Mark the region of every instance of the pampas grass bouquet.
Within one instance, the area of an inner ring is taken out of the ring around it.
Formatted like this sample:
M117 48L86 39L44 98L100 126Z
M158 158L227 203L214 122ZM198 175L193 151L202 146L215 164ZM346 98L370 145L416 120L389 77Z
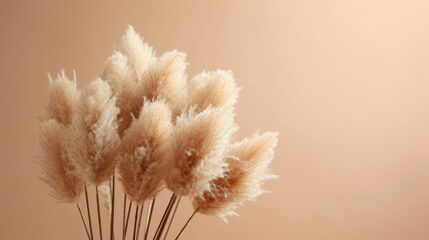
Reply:
M186 75L186 55L178 51L167 52L158 56L130 26L105 64L102 73L85 88L77 89L75 76L72 80L63 72L49 82L49 101L46 108L47 112L40 125L40 141L42 155L39 161L42 171L42 179L50 188L53 196L61 202L76 205L81 217L83 232L88 240L103 239L155 239L179 239L183 231L196 213L210 215L225 220L230 216L236 215L235 210L246 201L253 200L264 192L262 185L265 180L276 178L270 171L269 167L277 141L277 132L256 133L248 138L236 142L235 137L238 127L234 122L234 108L239 92L231 72L221 70L201 73L188 79ZM159 222L152 222L152 216L157 197L161 190L171 191L171 197ZM186 223L173 222L175 214L181 200L191 201L194 209ZM122 184L123 198L115 199L117 184ZM174 233L169 231L171 224L180 224L182 231ZM120 225L123 232L115 232L115 225ZM82 196L86 206L80 206L78 202ZM91 217L91 209L96 209L97 215ZM107 209L108 215L100 214ZM154 236L148 234L151 228ZM121 220L114 219L119 215Z

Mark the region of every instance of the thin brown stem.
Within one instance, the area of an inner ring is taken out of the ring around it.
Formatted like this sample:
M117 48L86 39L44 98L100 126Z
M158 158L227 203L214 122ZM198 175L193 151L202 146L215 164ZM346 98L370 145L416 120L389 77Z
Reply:
M83 216L81 209L78 203L76 203L76 205L80 214L81 219L84 226L89 240L91 240L90 234L89 232Z
M156 240L160 240L162 236L164 229L169 218L171 211L172 210L174 205L177 198L177 197L174 193L173 195L173 199L168 208L167 214L165 218L162 223L161 227L157 236L156 235Z
M87 186L85 182L85 195L87 211L89 225L91 240L93 240L94 239L93 234L92 225L90 209L89 204L89 199L88 195Z
M145 227L145 231L144 240L147 240L149 230L152 217L153 210L155 203L155 198L153 198L150 203L150 206L148 210L146 223Z
M122 227L123 225L122 234L124 235L122 235L124 239L125 225L126 208L127 196L128 195L124 194L124 198L123 213L123 222Z
M110 239L113 240L114 240L114 215L115 197L115 173L113 173L112 182L112 195L111 202L112 200L111 213L110 230Z
M97 207L98 219L99 228L100 240L103 240L102 231L102 226L101 219L100 208L99 199L98 186L96 186L96 199Z
M154 236L153 240L155 240L160 230L162 223L163 223L169 209L170 209L171 203L172 203L174 198L175 198L175 194L173 193L167 206L161 219Z
M180 236L191 220L198 211L198 208L197 208L190 217L185 224L175 239L176 240L178 240Z
M128 206L128 211L125 225L125 229L123 235L123 240L125 240L127 232L129 219L132 205L132 201L130 199L129 208Z
M139 206L137 203L135 210L135 218L133 232L133 238L131 239L135 240L136 238L135 239L136 235L137 224L138 218L138 214Z
M139 235L141 223L142 216L144 207L144 201L141 206L140 212L139 214L137 231L136 236L136 240L139 238Z
M163 240L166 240L167 238L168 233L172 224L174 218L178 207L181 199L181 197L179 197L173 212L173 214L171 218L168 226L164 237Z

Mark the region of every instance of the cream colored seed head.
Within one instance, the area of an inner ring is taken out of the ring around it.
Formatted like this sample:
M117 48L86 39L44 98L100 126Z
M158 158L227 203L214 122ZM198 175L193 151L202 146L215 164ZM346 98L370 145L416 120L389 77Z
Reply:
M40 143L43 155L40 162L43 172L42 180L48 184L51 187L53 196L59 200L60 202L73 203L77 201L83 190L83 185L84 183L79 176L77 176L74 165L73 165L67 152L67 148L66 144L67 138L67 128L63 125L59 123L54 119L41 123L40 130Z
M117 130L117 117L119 110L115 104L116 98L112 96L112 92L110 86L104 81L100 79L96 79L84 90L80 98L76 115L71 126L69 150L78 173L88 182L98 185L107 180L111 177L115 169L118 158L120 142Z
M219 177L222 177L226 168L226 164L223 159L230 137L234 130L233 120L233 116L232 112L224 109L209 108L199 113L190 110L189 112L183 112L177 119L171 147L169 156L171 156L169 168L165 179L169 189L179 195L188 195L197 196L210 189L210 181Z
M273 157L274 149L277 143L277 133L268 132L261 135L257 133L250 138L238 143L233 144L229 147L227 160L229 167L224 177L221 177L211 182L212 186L211 190L205 192L202 196L193 198L193 205L200 213L217 216L226 220L226 216L236 215L235 210L246 201L255 200L260 194L264 193L262 186L263 182L268 179L276 178L276 176L272 175L268 166Z
M148 199L155 197L162 188L166 164L166 160L168 156L173 128L171 120L171 109L161 100L153 102L146 101L141 111L139 118L135 120L125 132L122 141L121 160L119 164L119 172L125 193L134 201L143 202Z
M76 82L74 79L73 81L69 80L63 70L54 81L50 77L49 86L49 102L47 108L48 117L51 119L56 119L60 123L65 125L69 125L71 123L76 110L76 106L79 98L80 93L76 86Z

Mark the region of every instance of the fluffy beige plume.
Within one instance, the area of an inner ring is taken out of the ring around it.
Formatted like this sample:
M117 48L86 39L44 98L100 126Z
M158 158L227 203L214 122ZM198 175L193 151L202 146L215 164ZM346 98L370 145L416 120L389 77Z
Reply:
M133 77L132 69L128 64L128 60L126 56L121 53L122 52L115 51L109 58L106 62L102 73L101 78L105 80L111 85L112 91L120 95L124 93L121 92L125 90L131 91L132 87L129 86L135 86L136 81Z
M78 105L77 113L71 125L70 138L70 152L78 173L83 176L86 181L98 185L104 181L108 180L114 172L118 158L120 147L119 137L117 133L117 125L116 121L119 110L115 104L115 97L112 96L112 92L110 86L104 81L100 79L95 79L82 93Z
M99 198L101 203L107 210L110 216L111 212L112 206L111 196L112 198L110 186L104 184L99 186L98 185L98 190Z
M135 106L141 106L143 100L137 97L136 87L137 83L133 77L132 70L128 64L128 60L126 56L119 52L114 52L112 56L109 58L105 64L104 70L102 74L102 78L106 80L112 88L117 97L117 103L116 103L120 110L118 117L118 131L121 136L126 129L127 129L132 121L133 116L138 116L139 112L137 111Z
M139 34L135 32L132 26L128 26L128 28L117 47L116 50L120 52L125 56L126 56L128 60L128 64L132 70L134 75L134 79L138 80L150 65L154 59L154 55L153 50L150 46L143 42L142 38Z
M145 97L150 100L159 99L165 99L168 104L170 104L173 112L173 116L177 116L181 112L183 107L186 105L187 97L187 78L185 73L187 65L186 60L186 54L176 51L171 51L163 54L145 73L142 80L141 85L138 90Z
M103 72L101 76L111 85L113 91L117 97L117 105L120 109L118 130L121 135L128 128L132 121L133 117L138 117L143 101L143 93L136 91L139 85L141 85L142 76L146 69L156 60L152 48L142 41L143 40L134 30L130 25L126 32L123 36L115 51L105 64Z
M223 157L231 135L235 130L233 122L233 113L224 109L209 108L199 113L195 113L194 111L184 112L176 119L176 126L173 135L171 151L171 158L169 161L169 170L166 174L165 179L167 185L170 190L179 195L188 195L197 196L210 189L210 181L219 177L222 177L227 167Z
M196 111L201 111L205 109L210 106L218 108L227 107L225 108L233 107L237 100L238 96L239 88L236 86L232 72L228 71L219 70L212 72L204 72L197 75L190 80L189 85L190 102L189 105L196 107Z
M271 174L268 166L273 157L275 147L277 143L277 133L268 132L261 135L255 134L250 138L238 143L233 144L229 147L227 161L229 165L228 170L223 178L219 178L211 182L213 186L210 191L206 191L203 196L193 198L194 209L198 208L198 212L223 218L225 220L226 216L237 215L234 211L238 206L242 205L244 201L253 200L264 192L262 185L264 180L276 178L276 176Z
M125 193L133 200L141 203L148 199L155 197L162 188L165 171L165 160L169 152L171 137L173 126L171 122L171 111L167 104L162 101L148 102L146 101L141 111L139 118L135 120L125 132L122 141L122 159L119 164L118 168Z
M54 81L50 76L49 89L49 102L47 108L48 117L51 119L56 119L60 123L66 125L70 124L72 120L79 97L80 93L76 86L76 80L74 79L73 81L69 80L63 70Z
M62 202L73 203L77 201L83 190L83 182L80 177L77 176L73 165L66 151L67 131L66 127L55 120L51 119L41 124L40 131L40 143L43 153L40 163L43 169L44 176L43 174L42 180L44 181L52 188L53 196Z

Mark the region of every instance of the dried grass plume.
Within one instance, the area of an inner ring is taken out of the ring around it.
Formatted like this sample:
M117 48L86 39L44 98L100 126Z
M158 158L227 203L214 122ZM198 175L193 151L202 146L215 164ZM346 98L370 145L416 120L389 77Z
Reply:
M209 108L199 113L197 113L191 109L187 112L183 112L176 120L175 130L172 139L172 144L168 172L165 179L167 185L170 190L179 195L186 195L197 196L210 189L210 181L219 177L222 177L227 166L223 159L230 137L234 130L233 118L234 116L232 112L224 109Z
M116 99L112 95L111 87L104 81L100 79L96 79L83 91L79 101L76 115L71 126L69 147L72 158L78 172L87 181L93 184L98 185L107 180L111 177L115 169L118 158L120 143L119 137L117 131L117 117L119 110L115 104Z
M173 128L171 120L171 111L168 105L161 100L153 102L146 101L141 111L139 118L135 120L125 132L122 141L121 161L118 168L125 193L134 201L141 203L148 199L154 198L162 188L166 165L165 161L168 156Z
M142 93L144 97L150 100L154 100L160 98L165 99L168 104L172 106L173 116L177 116L187 104L188 93L187 82L187 78L185 73L187 65L186 60L186 54L178 51L172 51L170 52L166 52L153 63L144 75L139 88L138 91Z
M75 79L72 81L67 78L63 70L54 81L49 75L49 102L47 108L48 117L51 119L56 119L60 123L64 125L69 125L72 120L76 110L76 106L79 98L80 93L76 86L76 81Z
M276 176L271 174L268 166L273 157L274 149L277 143L277 133L268 132L261 135L257 134L238 143L232 144L229 148L227 160L229 166L227 172L224 177L218 178L211 182L213 186L210 191L206 191L203 196L193 198L193 206L201 213L217 216L226 220L227 216L235 215L237 214L233 211L246 201L253 200L266 191L262 190L262 185L265 180L276 178Z
M40 130L40 143L43 153L40 163L43 170L42 180L45 182L51 187L53 196L61 202L69 203L73 203L77 201L83 190L83 182L80 177L76 175L75 168L71 161L67 152L66 141L67 143L67 128L63 125L59 123L54 119L41 123Z
M111 214L112 206L112 201L111 203L112 196L110 187L107 185L103 184L103 185L98 186L98 192L100 199L101 204L107 209L109 215Z
M120 109L120 113L118 117L119 121L119 134L122 135L124 131L128 128L132 121L133 117L137 118L142 105L143 105L144 94L138 89L142 84L144 74L149 66L153 65L156 58L151 47L144 43L142 38L137 34L130 25L121 39L116 49L110 58L106 62L101 77L107 81L111 86L114 94L117 95L117 105Z
M197 111L202 111L210 106L217 108L232 108L237 101L239 89L236 85L231 71L218 70L213 72L204 72L193 77L190 81L189 85L190 101L189 105L195 107Z

